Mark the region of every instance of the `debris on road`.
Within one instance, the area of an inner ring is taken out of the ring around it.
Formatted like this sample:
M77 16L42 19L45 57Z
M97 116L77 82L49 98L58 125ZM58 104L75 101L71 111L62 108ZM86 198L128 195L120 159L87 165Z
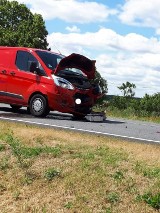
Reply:
M106 120L106 114L103 112L93 112L91 113L86 115L85 117L87 121L94 122L101 122L105 120Z

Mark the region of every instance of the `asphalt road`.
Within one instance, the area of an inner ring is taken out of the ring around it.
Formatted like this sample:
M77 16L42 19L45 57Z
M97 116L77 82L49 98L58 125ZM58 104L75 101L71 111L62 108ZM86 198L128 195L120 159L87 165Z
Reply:
M72 130L85 132L93 134L99 134L113 137L117 137L125 139L128 139L132 141L138 141L148 143L154 143L160 146L160 124L151 123L151 122L134 121L130 120L118 119L108 118L102 122L90 122L84 119L85 120L78 121L73 119L72 115L55 112L51 112L46 118L36 118L27 113L25 108L20 109L18 113L13 112L10 106L4 104L0 104L0 119L5 120L11 122L22 122L35 125L41 125L42 127L55 128L70 129Z

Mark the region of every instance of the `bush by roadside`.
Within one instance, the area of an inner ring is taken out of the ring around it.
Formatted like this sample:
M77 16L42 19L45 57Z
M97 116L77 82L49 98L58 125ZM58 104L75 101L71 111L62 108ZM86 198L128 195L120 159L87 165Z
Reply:
M115 96L109 97L111 96L106 96L98 102L94 109L97 110L107 111L107 114L112 116L119 117L123 117L140 119L149 120L160 122L160 93L155 93L157 94L151 95L146 94L143 98L137 98L129 97Z

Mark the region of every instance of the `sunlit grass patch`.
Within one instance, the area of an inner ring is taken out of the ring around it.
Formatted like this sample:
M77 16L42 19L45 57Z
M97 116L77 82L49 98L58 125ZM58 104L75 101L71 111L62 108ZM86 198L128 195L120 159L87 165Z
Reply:
M4 146L0 152L0 194L1 198L0 207L0 211L5 212L9 212L13 209L18 212L89 212L112 213L116 212L121 213L128 213L132 212L137 213L151 213L157 211L157 207L159 196L160 185L159 178L159 159L160 147L149 145L133 143L106 137L96 136L66 131L43 129L17 124L12 124L1 122L2 131L0 132L1 144Z

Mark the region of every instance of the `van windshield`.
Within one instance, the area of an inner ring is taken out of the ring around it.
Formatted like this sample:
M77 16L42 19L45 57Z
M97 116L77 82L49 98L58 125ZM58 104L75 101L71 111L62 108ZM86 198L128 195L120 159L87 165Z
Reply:
M37 55L38 55L48 68L52 70L52 71L55 70L55 69L61 60L61 58L62 60L65 56L52 53L53 52L48 52L44 51L36 50ZM64 68L66 69L62 71L65 72L63 71L70 73L72 73L73 72L79 75L80 73L80 75L84 75L82 71L80 69L74 68ZM59 72L61 72L60 70Z
M41 59L49 69L54 70L59 63L62 58L64 58L64 56L51 53L52 52L48 52L36 50L36 52Z

